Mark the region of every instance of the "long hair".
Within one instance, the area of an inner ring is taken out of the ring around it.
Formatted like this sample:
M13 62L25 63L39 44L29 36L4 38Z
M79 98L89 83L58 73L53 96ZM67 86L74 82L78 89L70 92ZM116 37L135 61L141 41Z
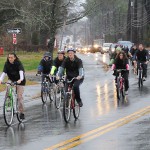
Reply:
M122 51L118 53L116 57L117 60L120 60L120 54L123 54L123 60L127 60L127 56L125 52Z
M18 57L15 53L11 52L13 53L9 53L7 56L7 62L9 62L9 58L8 60L9 55L12 55L16 58L15 61L20 61Z

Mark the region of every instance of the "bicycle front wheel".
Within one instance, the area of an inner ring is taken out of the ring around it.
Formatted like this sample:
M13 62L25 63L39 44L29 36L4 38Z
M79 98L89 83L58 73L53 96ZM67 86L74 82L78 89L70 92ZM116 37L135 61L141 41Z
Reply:
M55 106L58 110L60 108L62 99L62 90L58 85L55 92L56 96L55 101Z
M68 123L70 119L71 113L71 95L68 93L66 93L65 96L63 103L63 114L65 122Z
M14 114L13 102L9 96L7 96L4 101L3 109L3 113L5 122L9 127L12 123Z
M74 105L73 114L75 119L78 119L79 117L80 111L80 107L77 101L75 99L74 101Z
M20 123L24 120L20 118L20 113L21 115L19 108L19 103L17 98L17 107L16 105L17 111L16 109L17 113L16 111L17 118L19 122Z
M139 75L138 84L139 88L143 86L142 71L139 71Z

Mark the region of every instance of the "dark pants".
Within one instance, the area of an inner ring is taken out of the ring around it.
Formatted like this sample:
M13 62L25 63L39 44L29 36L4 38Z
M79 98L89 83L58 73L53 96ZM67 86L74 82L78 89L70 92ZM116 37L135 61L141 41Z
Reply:
M75 99L78 101L76 102L81 102L80 94L80 90L79 86L82 84L83 80L83 79L79 80L74 80L74 82L72 83L75 96Z
M125 91L127 91L129 87L129 82L128 78L129 74L129 71L122 71L122 74L121 72L123 79L124 77L125 83ZM117 76L119 75L118 72L115 80L117 81ZM116 75L116 72L115 73Z
M147 64L141 63L141 66L143 69L143 77L147 77ZM140 66L140 62L137 63L137 68L139 68Z

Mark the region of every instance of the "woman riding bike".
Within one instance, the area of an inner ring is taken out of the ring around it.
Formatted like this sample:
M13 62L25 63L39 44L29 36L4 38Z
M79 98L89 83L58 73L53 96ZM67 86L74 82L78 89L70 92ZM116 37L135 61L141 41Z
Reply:
M129 66L128 59L126 55L123 51L122 51L117 54L119 55L117 55L113 65L112 66L112 70L114 70L114 74L112 75L118 76L118 74L116 70L119 69L126 69L126 71L124 70L121 71L121 73L125 81L125 94L128 95L129 82L128 78L129 72ZM116 79L115 80L116 82Z

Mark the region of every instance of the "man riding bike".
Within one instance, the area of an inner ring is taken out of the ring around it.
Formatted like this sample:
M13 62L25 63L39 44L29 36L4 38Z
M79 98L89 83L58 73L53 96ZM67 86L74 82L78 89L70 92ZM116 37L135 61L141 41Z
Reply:
M78 102L80 107L84 106L83 105L82 101L80 97L80 91L79 87L83 81L84 79L84 72L83 67L82 60L78 58L75 54L76 51L72 48L71 48L67 50L68 56L63 62L61 66L58 70L58 74L57 72L58 78L61 77L64 71L64 69L66 69L66 73L67 79L71 80L72 78L76 77L76 80L73 81L73 87L75 95L75 98L77 102Z
M39 65L38 68L37 74L41 74L42 72L42 82L44 80L45 76L45 75L49 75L52 65L51 53L49 52L45 52L45 53L42 60L41 60Z
M128 59L125 53L126 52L120 51L122 52L119 52L115 60L113 65L112 66L112 70L119 69L126 69L126 71L122 70L122 72L121 73L125 81L125 94L127 95L128 94L129 82L128 78L129 72L129 66ZM115 70L113 75L118 76L118 74ZM117 80L116 78L115 81Z
M139 69L140 62L143 69L143 81L146 81L147 75L147 65L149 61L149 55L148 51L144 48L143 44L139 44L138 50L136 52L134 58L134 65L138 67Z
M23 96L24 88L26 81L25 76L24 72L25 74L24 68L18 57L17 57L15 53L9 53L7 59L6 63L5 63L2 75L0 77L0 85L4 79L6 74L7 74L9 80L13 82L17 82L17 96L19 104L20 118L21 119L25 119L24 113L23 102Z

